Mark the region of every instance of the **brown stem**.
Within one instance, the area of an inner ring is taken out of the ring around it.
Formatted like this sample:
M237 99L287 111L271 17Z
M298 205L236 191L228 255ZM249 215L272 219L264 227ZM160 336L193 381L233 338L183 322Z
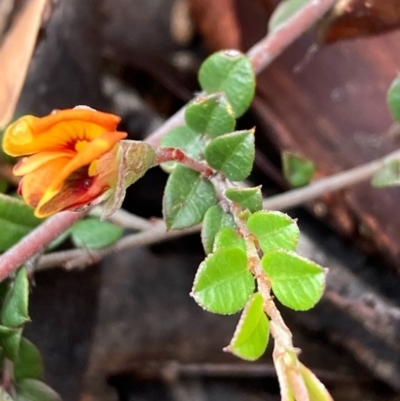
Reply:
M171 161L177 162L182 164L188 167L201 173L203 177L211 177L214 173L212 169L207 165L203 163L199 162L188 156L178 148L160 148L157 152L157 156L155 164L159 164Z

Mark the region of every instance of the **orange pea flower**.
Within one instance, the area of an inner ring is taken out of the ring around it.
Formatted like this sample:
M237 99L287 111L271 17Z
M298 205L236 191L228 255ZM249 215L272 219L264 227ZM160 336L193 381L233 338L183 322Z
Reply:
M80 106L73 109L61 110L41 118L28 115L19 119L9 126L3 136L3 150L8 154L15 157L24 156L15 166L13 171L15 175L22 176L19 187L19 191L26 203L35 208L35 216L40 217L45 217L63 210L79 210L83 207L101 199L115 181L117 176L117 154L120 140L126 138L127 133L115 131L121 118L115 115L96 111L87 107Z

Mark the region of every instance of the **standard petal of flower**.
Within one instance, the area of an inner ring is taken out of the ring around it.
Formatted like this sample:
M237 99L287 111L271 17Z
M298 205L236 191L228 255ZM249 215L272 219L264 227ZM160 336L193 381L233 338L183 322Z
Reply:
M62 188L64 181L75 171L85 166L89 166L94 161L113 148L115 144L126 137L127 133L117 132L111 132L101 136L88 143L86 147L64 166L62 170L58 172L57 176L53 182L49 185L38 206L38 208L51 200L55 195L59 193Z
M40 118L32 116L26 116L22 117L9 126L4 134L3 141L3 147L4 151L12 156L22 156L44 151L71 150L76 150L75 147L78 142L90 142L95 138L107 132L115 131L116 127L120 121L119 117L111 114L98 112L93 110L79 109L74 109L70 110L62 110L48 116Z
M60 157L66 157L72 159L77 153L70 151L59 152L41 152L37 154L27 157L25 157L16 164L13 169L13 174L17 176L22 176L32 172L44 164L45 164L52 160L56 159Z

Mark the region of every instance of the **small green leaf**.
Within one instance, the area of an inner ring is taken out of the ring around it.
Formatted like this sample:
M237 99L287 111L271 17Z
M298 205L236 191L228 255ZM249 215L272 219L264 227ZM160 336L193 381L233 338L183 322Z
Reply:
M309 399L313 401L333 401L333 399L323 384L319 380L312 371L305 366L299 362L298 365L305 384L308 391Z
M214 205L209 208L205 214L204 217L201 234L201 237L204 249L207 254L212 253L215 239L215 236L219 230L223 227L230 227L235 228L236 226L234 222L233 216L229 213L224 212L220 206Z
M27 275L27 271L25 267L21 267L16 274L14 282L12 286L7 292L1 312L1 324L10 328L19 327L29 320L28 311L28 306L29 284Z
M248 301L237 326L232 340L226 350L243 359L252 361L256 360L262 356L267 348L269 337L269 321L263 310L263 299L260 293L255 293Z
M289 250L295 250L298 242L300 233L296 222L287 215L283 213L275 211L259 211L250 216L247 221L247 225L250 232L256 236L259 242L261 248L264 253L277 248L283 248Z
M7 180L0 178L0 193L4 194L7 190L8 186L8 184Z
M205 60L202 65L199 72L199 81L202 88L206 93L224 92L237 118L241 116L249 107L253 98L255 91L255 75L250 61L247 56L235 50L219 51L212 55Z
M201 178L199 173L189 168L179 165L174 170L169 177L165 189L163 200L163 215L168 229L181 229L193 226L201 222L208 208L216 203L216 195L215 190L212 184L209 180Z
M400 76L393 81L388 91L387 96L387 102L391 113L394 120L398 122L400 122Z
M380 170L376 172L372 179L372 185L376 187L383 187L400 186L400 160L391 160L383 166Z
M31 379L26 379L17 384L16 389L17 395L15 401L62 401L61 397L52 389L48 386L42 382L37 380Z
M240 205L243 210L247 209L251 212L255 212L262 209L262 200L261 187L256 187L254 188L230 188L225 191L226 197L232 201Z
M58 247L64 242L66 241L69 236L70 236L72 231L72 226L71 228L64 231L55 239L47 246L47 250L52 250Z
M213 168L223 173L230 181L240 181L246 179L251 172L253 166L255 154L254 135L254 129L250 130L238 131L215 138L212 142L208 144L205 150L205 157L209 165Z
M39 380L43 378L44 372L43 360L39 350L35 345L25 338L22 338L20 343L18 357L14 364L14 376L16 381L19 382L25 379L37 379Z
M277 6L269 21L268 26L270 32L271 32L277 29L284 23L296 14L304 5L311 0L284 0Z
M246 252L246 247L244 239L237 234L236 230L229 227L224 227L219 230L215 237L214 245L213 250L215 253L218 249L227 248L238 248L245 252Z
M182 150L185 154L191 157L196 160L199 160L204 151L206 144L207 140L206 136L199 135L186 126L179 126L174 128L165 135L161 140L160 147L167 147L178 148ZM172 171L177 164L176 162L167 162L160 165L168 173Z
M308 185L313 177L315 172L315 164L310 160L302 156L288 152L283 152L282 156L283 172L286 179L292 186L297 187Z
M12 361L16 360L18 356L21 338L22 332L21 328L14 329L16 328L11 328L3 326L0 326L0 345L4 353L5 357Z
M0 238L0 253L6 250L16 243L42 222L42 221L34 216L32 208L28 206L21 200L6 195L0 194L0 225L1 229Z
M71 230L71 238L76 247L83 247L93 249L100 248L111 245L117 241L123 235L123 228L112 223L94 218L88 218L75 223Z
M253 292L255 286L254 279L247 266L247 256L242 250L235 248L224 248L210 254L200 266L195 277L192 294L197 303L204 308L214 313L225 314L234 314L244 307L247 301Z
M216 94L207 95L198 97L187 106L185 112L185 121L189 128L196 132L203 134L207 134L213 138L232 131L234 130L236 122L235 116L231 106L223 94L216 93Z
M325 283L325 273L322 267L306 259L299 256L292 252L278 249L266 253L262 259L262 266L265 272L271 281L274 294L283 305L295 310L307 310L311 308L318 302L322 295Z

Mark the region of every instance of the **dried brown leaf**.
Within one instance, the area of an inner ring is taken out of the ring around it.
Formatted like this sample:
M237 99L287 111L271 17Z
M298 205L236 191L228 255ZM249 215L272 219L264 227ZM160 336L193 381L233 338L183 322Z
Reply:
M18 99L23 86L35 45L38 32L40 28L48 0L29 0L16 18L15 22L5 37L0 50L0 129L2 129L9 123L13 116Z
M240 33L240 27L235 13L234 0L188 0L190 5L193 18L199 30L203 36L209 49L212 51L223 49L240 49L241 40Z
M400 28L400 0L340 0L332 10L328 16L321 24L319 31L320 40L324 43L331 43L339 40L355 38L363 36L373 35Z

